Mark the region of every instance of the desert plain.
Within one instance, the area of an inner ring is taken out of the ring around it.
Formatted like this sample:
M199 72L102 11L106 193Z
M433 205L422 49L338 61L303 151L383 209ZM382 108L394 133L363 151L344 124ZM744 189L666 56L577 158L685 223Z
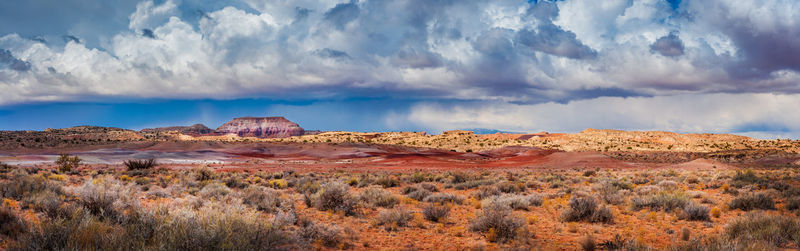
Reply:
M577 133L508 133L478 134L464 129L432 135L422 132L334 132L308 131L281 117L237 118L214 130L201 125L135 130L87 126L39 131L0 131L0 249L13 250L797 250L800 246L800 140L763 140L728 134L682 134L667 132L588 129Z

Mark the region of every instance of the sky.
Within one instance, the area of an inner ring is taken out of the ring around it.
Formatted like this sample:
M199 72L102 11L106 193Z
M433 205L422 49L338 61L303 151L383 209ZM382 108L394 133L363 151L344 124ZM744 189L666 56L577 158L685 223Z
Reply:
M435 133L451 129L482 128L519 132L577 132L587 128L672 131L684 133L732 133L762 138L800 138L800 41L800 0L563 0L559 1L379 0L12 0L0 2L0 130L38 130L83 125L113 126L132 129L201 123L213 128L236 116L284 116L307 129L362 131L424 131Z

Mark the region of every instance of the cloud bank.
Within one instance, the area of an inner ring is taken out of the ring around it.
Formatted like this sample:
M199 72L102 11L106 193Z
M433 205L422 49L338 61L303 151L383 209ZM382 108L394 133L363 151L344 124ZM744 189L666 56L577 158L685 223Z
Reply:
M625 0L509 1L449 1L403 0L399 1L257 0L206 1L194 0L122 1L118 6L86 4L76 0L54 2L72 9L14 26L0 26L0 106L40 102L101 100L115 98L215 99L260 98L330 100L349 98L425 99L428 105L439 100L462 100L477 104L515 110L519 113L548 106L570 105L577 108L586 101L606 109L617 108L610 99L674 105L662 99L675 99L690 104L711 102L714 107L723 107L733 94L738 99L769 103L763 97L774 97L789 105L800 91L800 56L800 12L800 3L792 0L752 1L714 0L701 1ZM664 122L650 124L629 119L634 128L717 131L712 125L698 121L681 126ZM25 4L1 7L0 23L18 22L31 7ZM509 121L496 127L505 129L514 123L528 123L529 128L541 127L528 121ZM682 110L686 121L701 112ZM641 113L642 119L658 120L651 114ZM775 122L763 116L762 123Z

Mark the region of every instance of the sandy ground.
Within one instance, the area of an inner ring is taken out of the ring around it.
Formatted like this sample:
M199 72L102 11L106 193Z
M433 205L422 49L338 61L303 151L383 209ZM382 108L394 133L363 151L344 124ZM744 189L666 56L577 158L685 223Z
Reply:
M229 170L236 169L247 170L269 168L326 169L337 168L379 170L437 170L460 169L591 169L628 169L671 168L691 170L727 169L732 166L711 160L699 159L677 164L653 163L620 160L612 158L600 152L569 152L541 149L533 147L507 147L476 153L453 152L448 150L387 145L351 143L232 143L210 142L148 142L118 145L113 148L87 148L48 150L38 150L34 152L0 152L0 162L24 166L51 165L61 152L79 156L90 167L102 167L110 165L118 165L129 159L143 159L154 158L164 166L180 166L211 165Z

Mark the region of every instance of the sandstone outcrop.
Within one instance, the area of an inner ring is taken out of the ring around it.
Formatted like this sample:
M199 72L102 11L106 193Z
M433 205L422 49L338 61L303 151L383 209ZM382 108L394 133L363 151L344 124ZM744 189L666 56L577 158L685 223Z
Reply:
M216 133L223 134L235 134L241 137L276 138L281 138L304 135L305 130L296 123L290 121L283 117L243 117L239 118L235 118L216 129Z

